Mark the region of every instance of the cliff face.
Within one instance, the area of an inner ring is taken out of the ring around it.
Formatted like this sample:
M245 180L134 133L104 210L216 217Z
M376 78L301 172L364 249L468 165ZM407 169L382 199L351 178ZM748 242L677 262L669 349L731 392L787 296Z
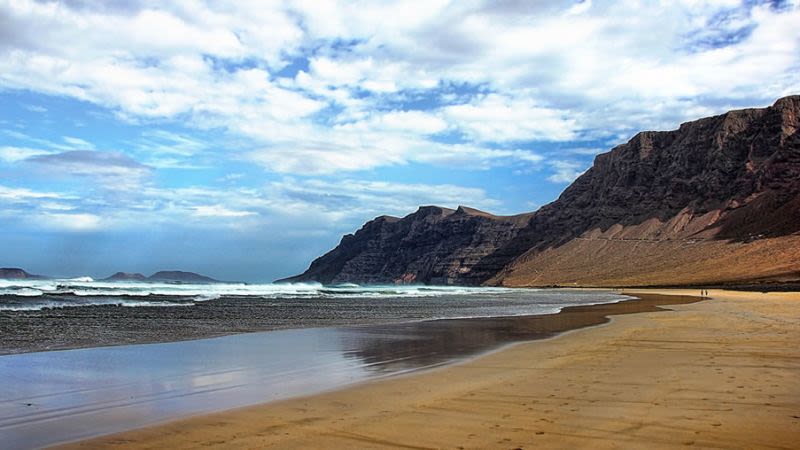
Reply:
M740 110L683 124L677 131L638 133L630 141L596 157L594 165L562 193L561 197L532 214L520 216L501 233L503 219L483 216L482 227L456 227L444 212L433 233L413 234L411 224L420 222L420 212L392 221L405 226L385 225L388 232L375 233L375 220L314 263L299 279L323 281L382 282L414 277L393 275L417 274L415 281L465 284L544 285L637 285L800 280L800 120L800 95L780 99L770 108ZM437 267L441 270L421 273L417 261L425 261L425 267ZM432 276L418 276L422 273L447 273L445 280ZM375 264L349 263L366 257ZM401 240L403 252L388 243ZM380 262L391 265L387 272Z
M314 261L305 273L282 281L316 281L328 284L351 282L375 284L390 283L468 284L479 284L501 270L507 261L503 260L493 265L486 258L493 254L513 238L526 225L531 215L507 217L493 216L471 208L461 207L455 210L431 206L426 206L403 218L381 216L367 223L354 234L344 236L336 248ZM474 269L480 262L480 270Z

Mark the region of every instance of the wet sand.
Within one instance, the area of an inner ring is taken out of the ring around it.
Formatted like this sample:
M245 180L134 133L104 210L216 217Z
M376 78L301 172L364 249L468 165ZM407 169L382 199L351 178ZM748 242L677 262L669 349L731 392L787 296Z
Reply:
M189 448L208 446L220 448L602 448L672 448L683 446L714 448L796 448L800 439L800 294L795 293L743 293L711 290L712 300L668 307L673 311L616 316L608 326L581 329L547 340L516 345L467 362L417 374L362 384L343 390L187 419L74 444L70 448L120 447L125 448ZM697 294L693 291L663 291L668 294Z

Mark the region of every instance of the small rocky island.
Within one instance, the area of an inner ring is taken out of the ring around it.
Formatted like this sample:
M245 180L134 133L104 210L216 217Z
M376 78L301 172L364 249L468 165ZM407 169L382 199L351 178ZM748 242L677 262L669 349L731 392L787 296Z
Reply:
M173 270L168 271L159 271L153 274L148 277L140 273L132 272L118 272L102 280L105 281L130 281L153 282L184 283L217 283L219 281L209 277L192 272Z
M31 274L24 270L20 268L0 268L0 279L43 279L43 276Z

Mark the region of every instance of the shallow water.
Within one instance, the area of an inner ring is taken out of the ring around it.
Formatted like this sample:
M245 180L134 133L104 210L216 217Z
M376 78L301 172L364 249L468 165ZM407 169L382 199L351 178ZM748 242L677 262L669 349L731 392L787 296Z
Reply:
M169 419L324 391L363 381L434 367L472 357L511 343L547 337L562 331L606 322L606 315L656 310L659 304L685 303L693 300L666 297L647 300L568 308L556 315L426 321L336 328L311 328L244 334L181 342L82 349L0 356L0 440L6 448L30 448L135 428Z
M447 318L491 317L553 313L566 306L615 301L620 298L617 294L579 291L413 286L382 286L362 287L351 285L328 287L316 284L272 285L216 284L113 283L82 280L0 281L0 354L113 345L175 341L237 333L279 329L415 321Z

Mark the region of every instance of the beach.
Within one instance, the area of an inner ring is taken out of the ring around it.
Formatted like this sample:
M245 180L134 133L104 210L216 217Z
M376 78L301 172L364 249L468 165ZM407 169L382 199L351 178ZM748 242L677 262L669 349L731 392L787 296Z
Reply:
M585 290L505 290L501 292L485 290L489 298L454 296L430 298L378 298L373 309L406 303L405 312L413 311L413 305L423 302L431 306L449 304L467 303L476 307L489 300L499 306L515 298L525 304L529 314L410 321L343 326L299 328L227 335L218 337L127 345L106 345L106 339L91 347L0 356L0 417L0 440L10 450L42 447L137 429L168 421L341 389L355 384L430 370L475 358L520 342L544 339L576 329L607 323L610 316L648 311L664 311L660 306L700 301L698 297L650 295L641 300L607 291ZM325 315L340 317L342 313L361 310L358 300L341 301L348 308L327 309ZM163 308L163 319L178 323L184 319L168 315L194 308ZM118 308L124 322L138 308ZM90 340L97 334L77 327L74 331ZM230 322L230 318L219 321L220 329ZM312 308L318 300L306 299ZM66 309L72 311L91 308L72 307ZM165 332L162 337L181 337ZM239 311L247 311L246 302Z
M571 448L671 448L682 446L717 448L796 448L800 438L800 296L796 293L760 293L710 290L711 300L667 307L672 311L615 316L609 324L569 332L547 340L518 344L466 362L416 374L371 382L336 391L186 419L71 444L63 448L193 448L204 446L223 448ZM628 291L628 293L697 295L699 290Z

